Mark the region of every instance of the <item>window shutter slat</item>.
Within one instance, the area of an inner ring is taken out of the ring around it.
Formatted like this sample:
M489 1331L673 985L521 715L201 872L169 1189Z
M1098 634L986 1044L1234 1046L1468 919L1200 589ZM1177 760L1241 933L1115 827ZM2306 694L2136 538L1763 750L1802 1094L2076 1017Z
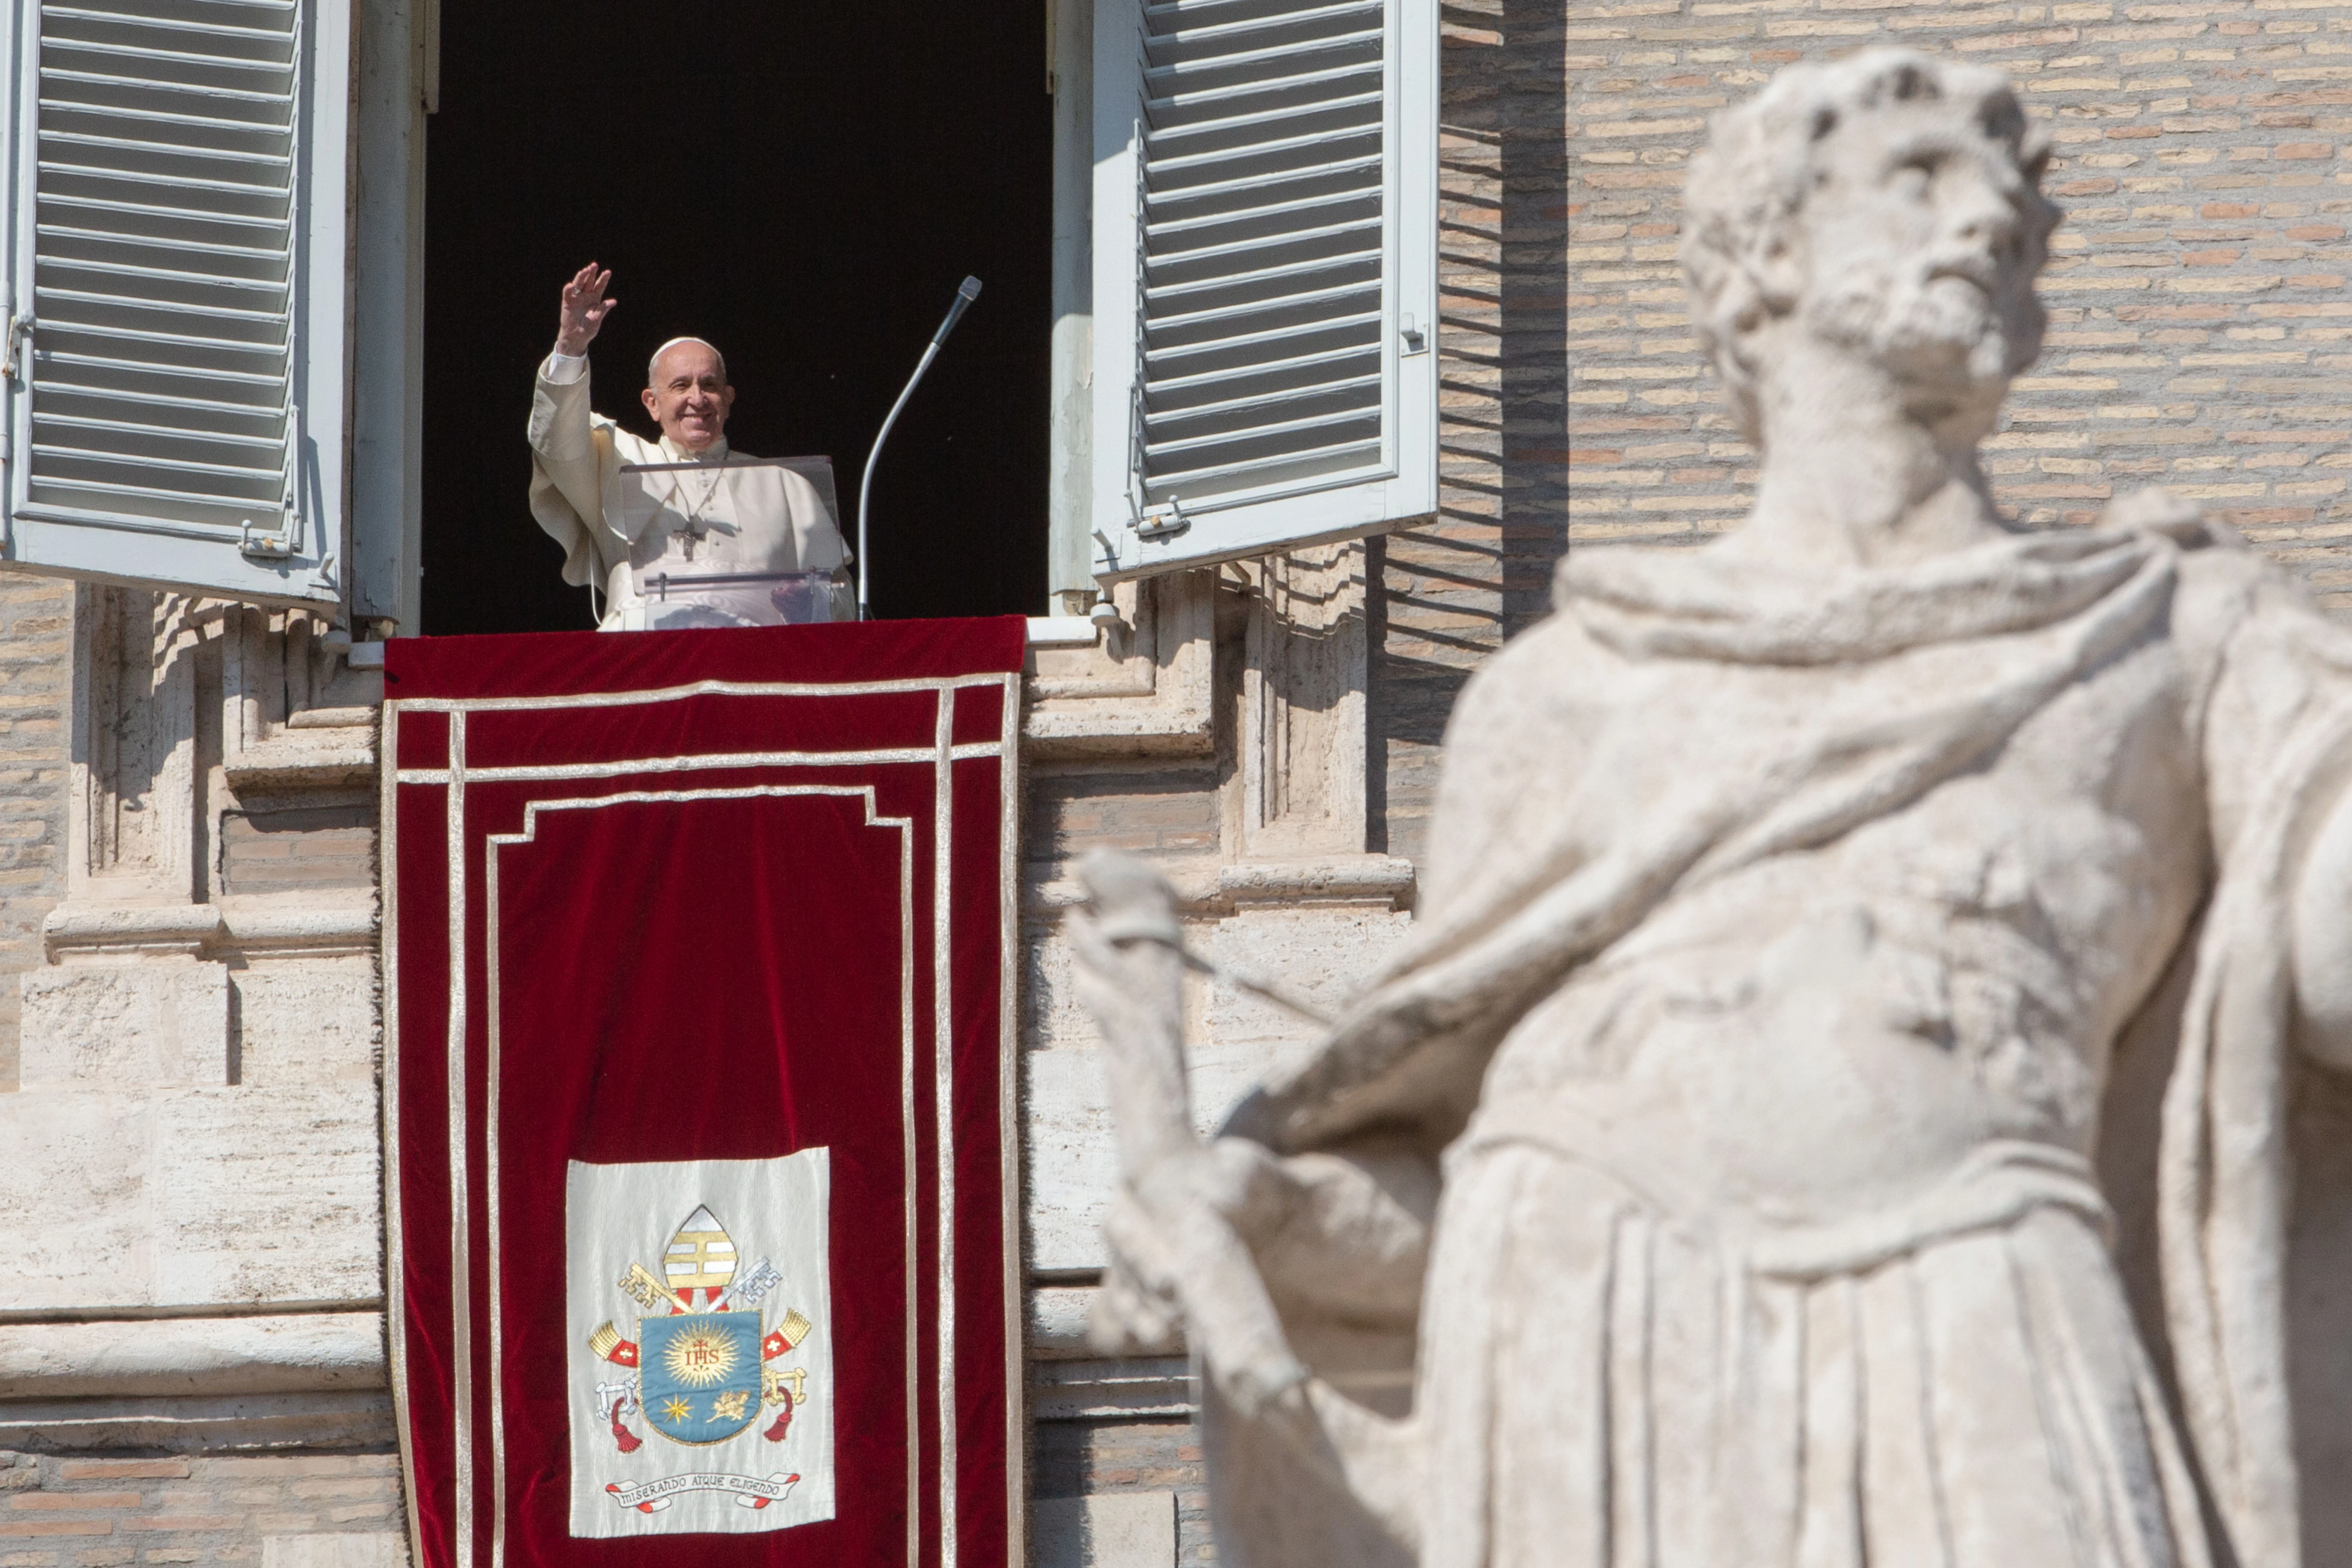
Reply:
M12 214L16 237L12 316L24 324L12 393L7 558L37 568L256 599L327 601L340 596L342 298L320 298L318 237L326 234L340 274L348 31L322 0L125 0L100 5L18 1L18 47L31 55L32 114L18 113Z
M1434 510L1434 356L1416 352L1434 319L1434 0L1098 0L1096 31L1095 524L1097 575L1108 580L1372 531Z

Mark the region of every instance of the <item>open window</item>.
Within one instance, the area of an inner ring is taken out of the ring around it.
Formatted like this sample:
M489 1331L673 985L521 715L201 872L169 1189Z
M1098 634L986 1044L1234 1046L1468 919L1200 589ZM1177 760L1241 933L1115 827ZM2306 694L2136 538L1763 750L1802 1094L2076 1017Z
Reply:
M740 455L831 458L849 531L875 435L967 273L986 284L890 434L871 489L871 585L877 617L1035 613L1045 602L1054 121L1044 61L1045 0L900 5L730 0L657 26L641 0L469 0L443 8L437 110L430 121L422 262L422 628L435 635L592 626L588 592L562 583L562 552L530 517L525 427L535 369L552 343L560 284L590 258L612 268L619 306L592 348L594 407L644 437L656 433L638 400L650 353L672 335L694 334L719 345L739 394L726 434Z
M1435 144L1437 36L1436 0L1097 0L1094 32L1092 530L1095 575L1102 582L1373 532L1431 514L1436 509Z
M5 561L19 567L264 602L340 603L346 590L347 170L351 63L350 6L317 0L10 0L11 110L0 131L11 226L6 291Z

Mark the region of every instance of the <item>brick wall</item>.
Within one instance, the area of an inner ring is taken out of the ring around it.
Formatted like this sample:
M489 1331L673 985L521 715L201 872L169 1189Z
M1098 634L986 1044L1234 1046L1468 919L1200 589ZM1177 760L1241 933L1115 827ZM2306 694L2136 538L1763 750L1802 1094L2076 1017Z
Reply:
M230 811L223 815L219 864L221 891L234 896L370 888L374 884L377 852L374 806L372 802L312 807Z
M1730 433L1684 318L1674 259L1681 172L1710 110L1759 85L1779 66L1881 42L1903 42L2002 68L2058 142L2047 188L2067 211L2042 286L2053 323L2042 364L2016 384L2006 429L1989 442L1989 467L2005 507L2030 522L2088 521L2117 490L2158 481L2201 500L2305 576L2333 606L2352 605L2346 424L2352 416L2345 230L2352 193L2338 151L2352 136L2352 5L2276 3L1901 5L1641 0L1572 5L1568 37L1570 413L1571 540L1700 539L1735 521L1745 507L1752 458Z
M1181 1564L1214 1563L1217 1555L1209 1526L1204 1472L1199 1435L1191 1423L1159 1421L1117 1421L1096 1423L1045 1421L1035 1425L1030 1460L1032 1495L1042 1500L1129 1492L1175 1493L1177 1560Z
M2042 365L2020 382L1988 462L2003 505L2032 522L2085 521L2117 490L2158 481L2201 500L2308 582L2332 608L2352 609L2352 450L2347 215L2352 212L2352 5L2293 0L2132 5L1900 4L1891 0L1468 0L1444 6L1441 261L1444 510L1438 525L1389 542L1376 704L1392 850L1416 853L1434 770L1433 742L1468 666L1542 612L1549 563L1565 546L1625 540L1696 543L1737 521L1747 506L1753 456L1732 433L1687 325L1675 258L1682 171L1713 110L1756 89L1780 65L1896 41L2000 67L2058 139L2049 187L2067 211L2042 287L2053 321Z
M272 1538L400 1533L404 1528L397 1460L390 1452L299 1457L77 1458L0 1453L0 1568L110 1568L116 1564L260 1564Z
M1218 773L1213 764L1189 762L1155 765L1065 763L1033 767L1024 782L1023 854L1041 878L1092 847L1102 847L1164 860L1214 856L1219 845Z
M64 895L72 587L56 580L0 574L0 1093L17 1088L18 974L45 962L40 933L43 919Z

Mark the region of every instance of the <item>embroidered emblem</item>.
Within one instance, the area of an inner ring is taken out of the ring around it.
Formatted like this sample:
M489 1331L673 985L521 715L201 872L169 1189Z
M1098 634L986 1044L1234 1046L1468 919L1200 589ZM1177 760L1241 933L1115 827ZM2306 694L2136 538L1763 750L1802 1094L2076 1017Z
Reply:
M808 1337L812 1323L799 1310L787 1310L772 1329L765 1321L765 1300L782 1279L766 1258L744 1273L741 1289L734 1289L738 1264L735 1242L708 1205L698 1205L673 1234L665 1250L660 1276L634 1262L614 1285L638 1310L634 1338L625 1338L611 1320L588 1335L587 1347L602 1363L637 1373L625 1383L596 1382L595 1399L619 1453L635 1453L643 1441L625 1422L626 1412L639 1410L652 1432L677 1444L699 1447L727 1441L750 1426L764 1406L777 1406L776 1418L761 1436L778 1444L787 1437L794 1407L807 1399L807 1368L775 1365ZM771 1497L746 1493L747 1506L764 1507ZM624 1489L608 1488L619 1500ZM644 1507L641 1498L624 1506Z
M834 1398L829 1154L822 1146L767 1159L567 1164L565 1208L565 1358L570 1386L570 1533L577 1539L775 1531L834 1518L837 1454L829 1399Z

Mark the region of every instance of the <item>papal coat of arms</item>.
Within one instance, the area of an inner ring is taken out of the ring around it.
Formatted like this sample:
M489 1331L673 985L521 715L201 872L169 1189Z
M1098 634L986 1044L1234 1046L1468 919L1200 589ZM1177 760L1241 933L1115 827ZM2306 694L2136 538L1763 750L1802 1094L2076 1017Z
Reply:
M567 1197L569 1319L579 1324L600 1288L606 1314L577 1334L580 1394L593 1399L593 1425L573 1420L574 1536L768 1528L831 1516L831 1423L809 1423L805 1412L823 1398L830 1347L814 1342L825 1318L824 1150L813 1150L775 1161L608 1166L574 1163ZM659 1183L669 1204L666 1226L643 1205L653 1173L676 1173L678 1181ZM800 1489L813 1464L823 1467L823 1511L811 1512ZM622 1254L626 1237L660 1237L658 1253ZM603 1494L602 1508L582 1509L583 1484Z

